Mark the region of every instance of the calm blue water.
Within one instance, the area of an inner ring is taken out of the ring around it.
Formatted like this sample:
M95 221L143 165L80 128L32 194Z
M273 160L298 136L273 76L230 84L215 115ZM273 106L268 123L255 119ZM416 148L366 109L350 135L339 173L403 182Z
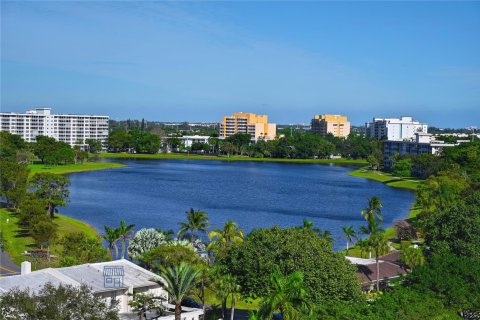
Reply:
M182 160L130 160L121 162L128 166L124 168L80 173L68 175L72 182L69 206L59 209L62 213L87 222L102 232L104 225L116 226L120 220L136 224L136 228L151 227L178 230L178 222L184 220L185 212L191 207L207 212L213 227L221 227L227 220L234 220L247 232L259 227L270 227L276 225L281 227L302 225L303 217L313 221L317 227L331 231L336 241L335 247L340 250L345 244L340 227L351 225L358 227L365 222L359 212L366 206L368 197L379 196L383 203L384 227L390 226L392 222L405 217L414 200L414 192L388 187L381 183L347 175L353 168L323 165L246 162L233 162Z

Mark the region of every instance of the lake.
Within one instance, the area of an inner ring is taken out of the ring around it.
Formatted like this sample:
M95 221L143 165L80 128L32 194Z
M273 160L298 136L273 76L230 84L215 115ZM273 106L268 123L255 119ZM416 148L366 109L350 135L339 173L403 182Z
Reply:
M177 223L185 219L185 212L191 208L207 211L212 227L222 227L227 220L236 221L247 233L255 228L276 226L284 227L301 225L304 218L313 221L316 227L331 231L334 237L336 249L342 249L345 245L340 226L354 225L356 229L365 222L359 211L366 207L369 196L378 196L383 202L384 228L391 226L394 221L405 218L414 200L413 191L392 188L378 182L347 175L354 168L334 165L277 163L267 162L234 162L187 160L124 160L119 162L126 164L125 168L71 174L70 202L66 208L60 208L61 213L89 223L102 233L104 225L115 226L123 219L129 224L136 224L136 230L145 227L179 230Z

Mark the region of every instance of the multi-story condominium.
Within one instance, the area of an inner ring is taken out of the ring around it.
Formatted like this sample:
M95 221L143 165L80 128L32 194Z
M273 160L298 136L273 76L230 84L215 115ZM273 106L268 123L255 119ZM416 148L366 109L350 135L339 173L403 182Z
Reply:
M35 142L37 136L41 135L55 138L56 140L64 142L72 146L77 145L84 145L86 139L93 139L101 141L103 145L108 137L109 121L109 116L88 115L51 114L51 108L37 108L23 113L4 112L0 113L0 131L7 131L13 134L20 135L26 142Z
M385 140L400 141L407 139L413 139L416 133L427 133L428 125L415 120L409 116L403 116L399 118L374 118L373 121L365 124L365 128L366 136L370 138L385 139Z
M392 166L393 163L392 158L397 154L402 155L417 156L421 154L427 153L436 155L440 154L443 148L448 147L452 147L457 144L449 144L442 141L437 141L432 139L432 135L427 133L418 132L414 134L415 138L401 141L397 140L388 140L383 142L384 158L384 167L388 169Z
M331 134L337 137L347 137L350 133L350 123L346 116L326 114L322 115L315 115L311 122L311 128L312 132L324 136Z
M225 138L238 133L250 134L253 141L262 140L273 140L276 136L276 124L272 123L268 123L268 115L258 115L251 113L238 112L230 116L223 116L219 129L219 134L220 138Z

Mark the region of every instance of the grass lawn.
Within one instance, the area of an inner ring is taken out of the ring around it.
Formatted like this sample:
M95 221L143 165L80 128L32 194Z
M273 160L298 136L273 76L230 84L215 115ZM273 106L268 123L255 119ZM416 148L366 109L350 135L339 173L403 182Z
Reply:
M0 209L0 229L7 243L6 250L12 259L16 264L20 264L23 259L22 253L36 247L32 238L21 228L17 224L18 219L15 214L5 209ZM95 237L98 235L95 229L86 223L62 215L56 214L56 218L54 221L58 226L58 233L60 238L67 234L75 232L83 232L90 237ZM55 245L51 247L52 254L58 255L61 250L61 245ZM7 219L9 220L7 224Z
M82 163L63 165L53 166L55 165L33 164L27 166L30 170L30 174L32 177L35 173L42 172L49 172L59 174L65 174L77 172L89 171L123 167L126 165L116 163L104 162L86 162Z
M102 153L98 155L101 158L126 159L149 159L166 160L170 159L193 160L206 160L229 161L245 161L268 162L298 163L313 164L325 164L354 165L365 165L367 162L361 159L357 160L351 159L296 159L274 158L255 158L235 156L228 157L226 156L216 156L204 155L176 153L143 154L115 153Z
M359 169L358 169L349 173L352 176L365 178L377 181L384 183L389 186L413 190L416 190L423 180L414 178L406 178L396 177L389 173L378 171L373 171L364 167Z

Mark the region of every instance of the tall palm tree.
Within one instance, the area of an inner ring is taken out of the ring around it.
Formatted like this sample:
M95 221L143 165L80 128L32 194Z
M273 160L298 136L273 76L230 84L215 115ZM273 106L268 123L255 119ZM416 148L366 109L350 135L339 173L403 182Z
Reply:
M193 240L195 238L195 232L198 231L206 234L206 228L210 226L207 213L199 210L195 211L192 207L189 212L188 210L186 213L187 222L178 222L181 228L178 233L179 237L189 231L191 232Z
M383 218L382 213L381 214L381 209L383 206L380 199L376 196L372 196L368 201L368 207L363 209L361 212L362 215L369 224L371 226L375 225L377 221L377 219L382 222Z
M190 294L196 283L199 273L199 271L189 264L181 263L182 264L167 268L162 267L160 274L164 281L160 280L155 280L160 286L166 290L169 295L169 299L175 304L175 320L181 320L181 315L182 311L181 304L182 300Z
M110 254L110 255L113 261L117 256L118 258L118 251L117 240L118 242L120 236L119 232L119 228L111 228L105 225L104 227L105 231L105 234L101 236L103 239L107 241ZM115 248L115 258L113 255L113 251Z
M262 302L258 314L261 319L272 319L273 313L278 309L282 315L282 319L289 320L299 319L301 314L311 314L311 309L307 299L308 289L304 282L303 272L294 272L286 277L284 276L277 270L272 273L270 277L272 288L271 292L268 295Z
M375 228L377 229L372 230L372 231L368 240L368 241L370 245L374 250L375 254L376 268L376 290L379 291L380 270L379 259L380 254L384 254L383 253L388 251L388 245L387 241L385 237L384 230L378 227Z
M347 227L343 226L341 228L347 241L346 245L346 255L348 255L349 247L349 243L352 243L356 233L353 227L353 225L351 225Z
M209 245L207 246L207 250L212 250L217 252L217 254L220 254L233 244L239 244L243 242L244 238L244 232L238 226L234 221L227 221L224 226L223 229L217 228L211 231L208 235L211 241Z
M120 223L120 227L118 229L117 227L119 234L119 239L121 242L121 248L122 246L121 253L122 260L125 256L125 254L126 240L131 237L134 226L135 228L135 223L127 226L125 221L121 219Z

